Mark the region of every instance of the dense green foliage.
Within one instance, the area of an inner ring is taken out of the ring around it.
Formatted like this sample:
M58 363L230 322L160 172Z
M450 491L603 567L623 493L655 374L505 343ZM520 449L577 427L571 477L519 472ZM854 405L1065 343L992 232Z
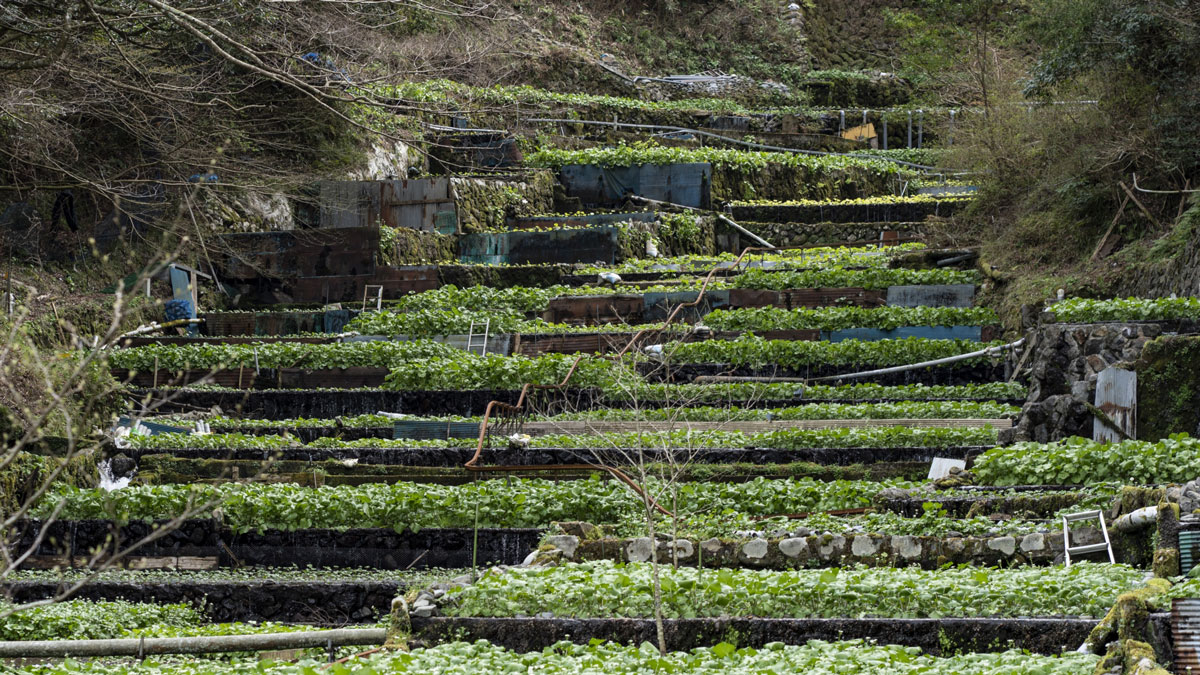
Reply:
M831 269L787 271L780 272L757 269L749 269L730 280L731 287L774 290L847 287L874 290L886 290L889 286L906 285L926 285L977 284L980 276L974 271L939 269L925 270L902 268L849 269L833 268Z
M1118 443L1100 443L1077 437L1053 443L1042 444L1030 442L1018 443L989 450L977 459L973 469L982 483L999 485L1040 484L1082 484L1111 481L1122 481L1132 484L1153 484L1190 481L1200 474L1200 441L1183 434L1177 434L1160 441L1126 441Z
M1027 24L1031 38L1044 47L1028 81L1027 93L1044 98L1073 94L1083 88L1100 101L1100 109L1110 116L1111 123L1124 125L1132 155L1123 160L1122 170L1136 161L1143 170L1173 174L1179 182L1200 168L1196 155L1187 148L1200 131L1200 121L1194 113L1200 106L1200 34L1197 30L1198 11L1194 5L1163 0L1054 0L1032 5L1033 20Z
M96 639L126 637L138 634L155 627L180 629L204 621L200 613L187 604L146 604L121 601L99 602L72 600L15 612L0 619L0 640ZM0 603L0 613L12 608Z
M641 410L633 408L599 409L559 415L546 420L620 420L707 421L881 419L990 419L1016 416L1020 411L1019 407L989 402L940 402L903 401L888 403L813 403L784 408L660 407Z
M15 582L73 582L86 579L94 582L161 584L229 583L234 584L286 582L313 582L330 583L337 582L396 581L409 586L425 586L469 573L469 569L428 568L403 570L372 568L355 568L269 567L249 566L249 567L178 571L165 569L155 570L106 569L98 572L84 569L15 570L8 573L7 580Z
M656 673L711 675L760 675L764 673L803 673L807 675L928 675L1010 675L1015 672L1042 675L1077 675L1091 670L1100 657L1072 652L1059 656L1039 656L1015 650L997 653L974 653L938 658L921 653L920 648L884 645L854 641L832 643L813 640L799 647L776 642L754 650L723 642L712 647L663 654L649 645L638 647L601 642L584 645L562 642L535 653L517 653L480 641L471 644L456 642L404 652L390 651L332 667L332 675L374 675L379 672L452 675L534 672L546 675L645 675ZM138 666L112 666L95 662L74 662L29 667L33 675L316 675L321 664L312 660L298 663L241 661L226 664L208 661L160 662L151 659Z
M891 386L868 383L845 385L814 385L800 386L794 383L749 383L677 384L645 383L627 391L606 392L610 396L619 399L632 399L640 401L671 401L677 404L693 405L702 402L774 400L785 400L801 396L805 399L820 400L918 400L945 399L1025 399L1028 389L1022 384L1010 382L999 382L965 385L905 385Z
M609 167L624 167L643 164L709 163L716 167L725 167L746 170L758 170L774 165L807 169L822 174L849 169L857 169L882 174L899 174L901 169L895 164L882 159L873 159L840 155L809 155L797 153L764 152L729 149L711 146L695 148L681 148L641 142L631 145L606 146L579 150L565 150L543 148L526 156L526 163L533 166L557 169L565 165L582 164Z
M553 323L538 319L527 320L515 310L495 310L479 311L456 309L421 309L402 312L383 311L360 314L346 328L367 335L395 336L402 335L412 338L432 337L450 335L468 335L473 325L477 334L482 334L486 321L489 336L510 333L535 334L596 333L635 332L644 329L663 329L666 324L602 324L593 326Z
M386 377L383 388L395 390L461 390L484 389L520 389L526 384L558 384L565 379L577 357L569 354L549 353L534 357L489 354L482 356L475 353L455 350L452 356L410 361L397 365ZM573 387L608 387L620 381L639 381L639 376L627 368L624 364L595 357L585 357L578 364L570 382Z
M806 429L788 428L756 433L716 430L696 431L682 428L670 431L624 432L596 432L585 434L543 434L530 439L530 448L588 448L615 451L642 448L768 448L785 450L807 448L940 448L991 445L996 441L996 431L990 427L950 428L938 427L881 426L854 428ZM331 449L364 448L420 448L475 447L478 438L426 439L365 438L349 440L333 437L322 437L305 444L285 435L255 435L236 433L194 435L181 433L166 433L147 436L130 436L131 446L143 449L258 449L267 450L304 447ZM1013 408L983 408L982 411L1013 414Z
M545 527L556 521L581 520L596 523L638 522L643 517L642 504L619 481L595 479L557 482L537 479L486 480L455 486L406 483L310 488L292 484L245 484L136 486L114 491L68 488L48 497L39 505L38 515L47 515L62 501L61 519L112 519L122 522L168 518L202 505L201 518L218 507L224 523L237 531L321 528L340 529L370 527L401 531L437 527L474 527L477 507L479 527ZM909 482L819 481L810 479L758 480L740 484L712 483L679 483L676 497L681 511L704 513L732 512L759 515L867 507L877 491L888 486L910 487Z
M540 421L573 420L672 420L685 421L776 420L867 419L933 419L1014 417L1019 411L1018 407L990 402L956 401L900 401L879 403L813 403L785 408L697 407L636 409L632 408L601 408L552 416L535 416L530 419ZM278 420L215 416L207 419L210 426L225 429L275 429L282 430L325 427L350 428L391 427L397 420L383 415L360 415L334 418L302 418ZM432 417L409 415L405 420L458 421L482 421L482 416L440 416ZM132 442L137 445L152 437L134 437ZM185 425L194 424L195 420L178 420ZM175 435L181 442L186 439Z
M139 637L175 637L284 632L304 629L271 622L247 624L209 624L201 612L186 603L168 604L134 603L121 600L103 601L67 600L8 613L13 606L0 601L0 614L8 614L0 618L0 640L26 641L31 640L108 639Z
M1046 309L1054 314L1056 319L1061 322L1076 323L1086 323L1104 321L1133 321L1179 319L1200 319L1200 298L1192 297L1145 299L1147 298L1130 298L1121 299L1099 299L1069 298L1055 303Z
M633 98L597 95L582 93L562 93L525 85L515 86L495 85L491 87L475 87L451 80L438 79L419 82L409 82L390 88L389 92L398 98L416 102L430 103L467 102L477 105L540 105L553 104L566 107L601 107L622 110L709 112L732 114L751 114L771 111L752 109L726 98L702 98L655 101ZM798 108L787 110L792 113L799 112Z
M842 268L888 268L894 256L924 250L926 245L918 243L907 243L894 246L860 246L818 247L757 254L742 260L743 271L755 268L751 265L766 264L777 270L797 269L808 270L838 270ZM661 258L628 260L614 267L607 266L585 267L579 273L592 274L605 271L615 271L619 273L634 273L676 271L708 272L714 268L723 269L732 269L739 256L730 252L712 256L690 255Z
M704 324L714 329L727 331L810 330L831 331L852 328L866 328L889 330L904 326L986 326L999 324L999 319L992 310L984 307L910 307L887 306L876 308L850 307L829 307L817 309L786 309L777 307L725 310L715 310L704 317Z
M1127 566L1080 563L1070 567L1041 568L1028 566L986 570L969 566L926 571L916 568L834 568L819 570L771 571L740 569L703 570L689 567L660 569L664 616L672 618L739 616L806 618L871 616L904 618L986 616L1038 616L1067 615L1104 616L1119 595L1141 583L1145 573ZM474 585L452 592L457 604L446 611L459 616L508 616L546 612L563 617L653 617L650 564L624 564L601 561L487 574Z
M173 370L247 367L276 368L292 367L316 369L361 366L387 368L399 362L454 358L465 353L456 348L427 340L407 342L383 341L325 344L289 343L171 345L158 344L114 351L109 357L111 367L138 370L164 369Z
M913 338L873 341L847 340L840 342L769 340L753 335L744 335L734 340L724 341L713 340L669 345L664 351L675 363L719 363L752 367L776 366L795 369L816 366L840 366L881 367L903 365L960 355L999 345L1001 343L983 343L965 340L940 340ZM960 362L966 364L985 361L985 356Z
M930 195L919 194L915 195L882 195L852 199L830 200L812 200L806 199L782 201L770 200L734 201L733 206L851 206L923 204L929 203L950 202L958 203L972 199L971 195Z

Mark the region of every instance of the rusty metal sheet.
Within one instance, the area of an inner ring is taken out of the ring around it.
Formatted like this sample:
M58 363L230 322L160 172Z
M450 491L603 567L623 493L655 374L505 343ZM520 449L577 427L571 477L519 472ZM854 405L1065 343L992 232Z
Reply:
M630 193L650 199L706 209L711 205L712 167L706 163L683 163L665 165L638 165L627 167L603 167L595 165L566 165L561 168L559 176L569 196L578 198L586 204L599 205L620 205Z
M383 286L383 299L395 299L407 294L436 289L439 285L436 266L416 266L399 268L381 268L373 275L316 277L289 280L280 284L281 289L291 297L293 303L347 303L351 305L362 302L366 286Z
M883 306L886 302L886 295L884 291L872 290L867 290L860 288L840 288L790 289L781 292L786 301L787 307L791 309L804 308L815 308L840 305L850 305L868 307Z
M381 224L430 232L440 231L441 214L457 212L449 177L430 177L428 178L374 181L324 181L320 183L321 207L320 222L322 228L356 228L377 227ZM457 231L457 219L455 215L453 229L442 234L451 234Z
M581 229L565 229L546 231L520 231L468 234L459 239L459 257L464 263L490 264L615 263L618 249L618 231L615 227L601 226Z
M227 370L215 371L204 369L176 371L161 370L156 371L132 371L121 369L112 369L112 374L119 382L127 382L133 386L147 388L170 386L182 386L190 384L210 384L235 388L254 388L258 374L252 366Z
M887 291L887 304L892 306L911 307L925 306L944 307L972 307L976 288L973 284L955 284L953 285L916 285L894 286L889 287Z
M696 301L698 295L697 291L677 291L673 292L648 292L644 294L644 305L643 320L650 322L664 321L679 305L687 305ZM727 289L705 291L699 303L691 307L686 307L677 314L678 320L690 323L696 323L713 310L727 308L730 304L730 293Z
M776 306L785 307L787 303L780 291L736 288L728 290L730 308L756 308Z
M641 321L644 307L643 295L574 296L560 297L551 299L543 316L545 320L554 323L582 324L615 323L621 322L636 323Z
M1171 611L1171 631L1174 648L1173 671L1177 673L1200 673L1200 599L1192 598L1178 598L1173 601Z
M1137 377L1136 372L1110 366L1097 375L1095 406L1109 417L1129 438L1136 438L1137 396ZM1119 442L1123 439L1120 433L1096 417L1093 423L1093 439L1102 442Z
M519 336L515 353L526 355L534 355L546 353L611 353L620 351L626 347L634 337L635 333L606 333L561 335L539 334L524 334ZM652 332L645 334L637 340L636 347L653 340L660 340L657 333Z
M205 321L202 325L202 334L210 336L229 336L254 335L255 319L253 313L245 312L210 312L199 315Z
M389 369L374 367L348 367L350 368L323 369L280 368L271 372L275 377L269 384L259 381L259 387L268 386L289 389L339 389L378 388L382 386Z
M436 137L429 148L430 172L441 174L461 174L479 170L491 170L520 166L523 160L523 155L516 139L504 132L481 132L460 132Z
M297 230L284 232L240 233L221 236L221 242L228 250L222 265L224 279L253 280L264 277L289 278L323 276L364 275L374 273L380 245L380 233L378 228L341 228L331 229Z

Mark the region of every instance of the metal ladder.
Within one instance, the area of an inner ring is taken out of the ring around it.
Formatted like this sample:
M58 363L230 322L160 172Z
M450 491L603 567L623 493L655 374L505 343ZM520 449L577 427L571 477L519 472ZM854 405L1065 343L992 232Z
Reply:
M1071 557L1073 553L1078 555L1103 551L1107 551L1110 562L1116 564L1103 512L1099 510L1091 510L1062 515L1065 564L1068 568L1071 564ZM1070 530L1067 523L1081 520L1098 520L1104 539L1103 543L1073 547L1070 542Z
M490 318L482 322L483 330L482 334L476 333L477 322L473 320L470 326L467 343L466 351L470 352L479 347L479 354L485 357L487 350L490 327Z

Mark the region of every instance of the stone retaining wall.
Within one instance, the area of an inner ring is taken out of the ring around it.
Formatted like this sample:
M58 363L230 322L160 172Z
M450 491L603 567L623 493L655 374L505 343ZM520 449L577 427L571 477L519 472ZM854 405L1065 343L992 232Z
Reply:
M1034 533L1020 536L973 537L849 534L797 536L785 538L711 539L701 541L694 539L660 540L657 545L659 561L710 567L742 567L772 569L823 567L862 564L870 566L902 566L919 565L930 570L945 564L968 564L984 566L1008 566L1026 564L1051 564L1062 556L1062 533ZM574 561L611 560L626 562L643 562L651 559L652 540L648 538L582 540L572 535L555 535L543 542L561 551L565 559ZM1103 541L1102 535L1094 527L1072 530L1072 545L1084 545Z
M1093 403L1097 377L1100 372L1118 363L1132 363L1140 357L1146 344L1167 332L1196 331L1196 322L1168 322L1099 323L1093 324L1044 324L1026 334L1027 344L1021 355L1016 377L1029 380L1029 396L1016 427L1001 432L1001 442L1030 440L1048 442L1076 435L1088 437L1092 435L1092 414L1088 406Z
M903 238L923 236L927 227L922 223L776 223L751 221L738 223L742 226L776 246L783 247L813 245L824 245L847 242L878 241L882 230L896 231Z

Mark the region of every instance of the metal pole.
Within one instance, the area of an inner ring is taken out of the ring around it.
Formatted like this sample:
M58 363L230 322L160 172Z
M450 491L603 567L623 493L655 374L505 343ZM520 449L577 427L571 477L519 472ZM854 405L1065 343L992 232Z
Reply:
M839 132L844 132L846 127L845 126L845 110L839 110Z
M920 148L923 146L923 110L918 110L918 134L917 147Z
M950 119L949 126L948 140L947 145L953 145L953 140L955 125L956 113L957 111L952 109L949 112Z
M907 147L912 149L913 145L913 117L911 109L907 114Z
M252 635L211 636L179 638L140 638L126 639L11 641L0 642L0 658L49 658L127 656L142 656L158 654L197 654L222 652L265 651L318 647L383 644L387 637L387 629L345 629Z

